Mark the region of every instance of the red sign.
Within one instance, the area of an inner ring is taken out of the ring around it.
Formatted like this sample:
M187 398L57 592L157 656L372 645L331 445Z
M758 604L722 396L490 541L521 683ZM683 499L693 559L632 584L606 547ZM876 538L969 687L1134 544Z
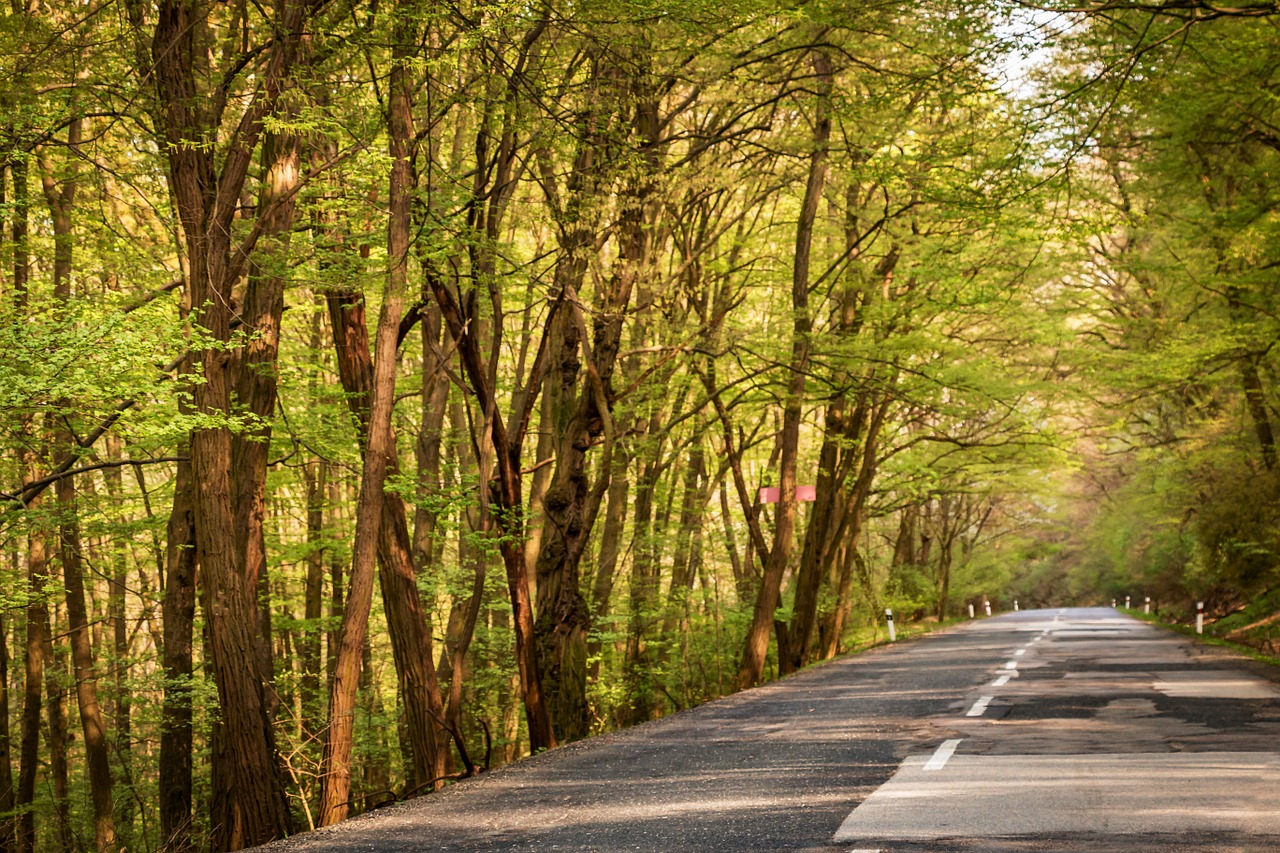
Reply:
M812 502L816 500L816 485L796 486L796 502ZM759 499L761 503L777 503L780 498L780 489L776 487L766 487L759 490Z

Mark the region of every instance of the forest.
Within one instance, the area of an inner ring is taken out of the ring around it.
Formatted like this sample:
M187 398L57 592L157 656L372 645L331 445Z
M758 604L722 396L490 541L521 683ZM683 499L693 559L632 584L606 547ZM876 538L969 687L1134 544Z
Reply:
M1268 650L1280 625L1280 287L1280 7L1270 0L1024 0L717 0L9 0L0 20L0 851L231 851L320 827L582 738L656 718L884 640L886 608L910 631L999 610L1150 598L1163 619L1186 622L1203 600L1210 633Z

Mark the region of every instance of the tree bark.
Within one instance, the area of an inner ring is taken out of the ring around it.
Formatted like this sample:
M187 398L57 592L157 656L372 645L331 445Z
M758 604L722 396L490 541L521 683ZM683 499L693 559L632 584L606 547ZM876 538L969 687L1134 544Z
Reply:
M817 81L818 95L807 184L797 227L792 282L793 335L790 371L782 428L778 441L780 452L779 501L777 507L774 539L765 568L735 683L739 690L759 683L763 673L775 611L779 603L782 576L790 559L794 538L796 511L796 470L799 446L799 432L809 360L811 323L808 306L809 270L814 225L824 186L831 126L829 106L834 74L830 59L821 53L815 53L812 62Z
M44 531L34 528L28 538L27 574L30 599L26 609L26 639L24 653L25 673L17 805L21 812L18 824L17 849L20 853L35 853L37 842L35 823L34 798L39 759L40 724L46 661L45 650L50 641L49 615L45 601L47 577L47 549Z
M193 777L192 685L194 617L196 593L196 556L193 471L189 462L178 462L175 479L173 504L168 523L164 597L162 603L164 692L159 763L159 812L162 849L170 853L189 853L197 848L192 835ZM188 456L189 444L185 442L179 449Z
M301 726L304 737L311 739L318 737L321 731L324 712L320 704L321 647L322 635L319 623L323 613L323 603L326 548L325 544L324 513L328 474L328 463L318 458L304 467L306 494L307 570L304 593L304 616L306 628L301 639L299 659L302 671L298 682L302 709Z
M13 815L16 795L12 769L10 714L10 681L9 674L10 658L7 620L0 616L0 816L0 853L10 853L15 849L17 825ZM18 577L17 553L15 549L13 565L13 576Z
M209 640L206 656L216 684L222 712L215 742L211 819L214 850L232 850L282 837L291 831L291 820L282 782L270 716L271 696L263 680L256 577L260 564L248 567L237 520L237 479L231 431L224 423L230 414L236 376L223 343L230 341L233 288L256 242L270 226L270 210L255 225L245 245L232 247L233 223L255 149L263 135L267 118L276 112L296 57L308 4L284 0L277 6L272 39L266 52L259 85L246 104L220 166L215 168L219 115L199 87L206 69L200 9L185 0L163 0L159 6L152 48L162 146L169 160L169 183L186 243L193 322L214 345L197 350L195 357L204 379L194 387L194 411L214 423L192 431L191 450L198 559L202 567L202 594Z
M64 585L78 707L85 748L93 807L96 849L102 853L116 848L111 772L104 718L97 696L97 671L89 635L89 618L86 604L77 515L77 497L74 479L68 477L57 481L57 496L60 512L60 535Z
M392 415L394 405L398 334L405 299L410 241L412 189L410 160L413 135L410 82L406 65L413 49L412 35L418 24L410 18L398 26L393 54L388 121L391 172L389 181L388 268L376 336L360 495L356 512L356 526L350 582L340 634L337 661L331 689L321 791L320 826L330 825L346 818L350 793L350 764L356 692L372 597L375 565L386 500L384 488L390 458L394 453Z
M116 845L112 783L104 717L97 696L97 671L90 639L79 528L77 486L74 477L64 477L56 483L60 548L77 703L83 735L94 814L95 844L100 853L114 849ZM72 215L78 185L75 166L60 181L53 165L44 162L41 179L53 226L54 244L53 282L55 303L64 309L70 300L73 257ZM82 120L74 118L68 130L67 146L74 151L80 143ZM70 432L60 431L56 442L64 453L75 453L79 448ZM73 401L62 400L62 406L70 410Z

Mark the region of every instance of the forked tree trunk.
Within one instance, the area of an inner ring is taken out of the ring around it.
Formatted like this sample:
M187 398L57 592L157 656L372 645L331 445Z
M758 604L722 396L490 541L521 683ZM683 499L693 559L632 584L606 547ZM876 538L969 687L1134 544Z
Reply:
M392 415L394 405L398 331L404 306L410 239L412 117L407 62L416 22L409 21L398 28L390 81L389 144L392 163L389 187L388 268L376 336L361 484L356 513L356 527L349 587L340 634L331 692L321 779L320 826L327 826L345 819L349 809L355 703L373 591L374 573L386 497L384 487L393 446Z
M280 772L260 654L256 578L248 579L242 532L238 530L231 430L219 422L229 414L235 377L225 347L215 344L195 353L204 380L194 387L194 410L216 424L192 430L191 447L197 551L202 570L202 596L209 640L205 656L215 681L222 711L212 761L214 772L210 820L214 850L231 850L283 837L291 832L291 819ZM208 144L216 117L206 111L193 57L204 48L198 8L183 0L163 0L159 6L153 42L154 75L171 188L186 243L193 322L213 342L230 341L234 284L239 280L244 255L232 247L233 223L251 160L267 117L276 110L301 36L306 5L289 1L277 4L276 36L268 51L259 89L245 107L235 144L227 149L220 170L214 166L217 153Z

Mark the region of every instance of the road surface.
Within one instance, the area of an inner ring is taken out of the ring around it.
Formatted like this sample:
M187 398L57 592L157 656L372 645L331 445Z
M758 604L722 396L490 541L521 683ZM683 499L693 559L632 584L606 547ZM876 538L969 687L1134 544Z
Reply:
M798 675L633 729L571 745L416 800L274 845L272 851L575 851L671 853L678 851L801 851L823 853L932 851L1274 851L1280 848L1280 701L1274 669L1219 649L1204 647L1107 609L1034 610L1007 614L806 670Z

